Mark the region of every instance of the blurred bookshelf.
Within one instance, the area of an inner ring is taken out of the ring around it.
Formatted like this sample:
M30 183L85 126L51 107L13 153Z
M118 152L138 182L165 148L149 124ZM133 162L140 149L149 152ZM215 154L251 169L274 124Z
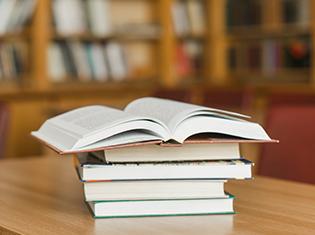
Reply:
M8 9L0 26L0 57L2 62L0 69L1 92L5 87L16 86L17 94L21 88L32 91L58 89L59 85L71 89L71 85L91 88L94 82L96 87L135 83L141 86L141 81L152 82L152 87L177 87L186 84L199 84L203 87L215 85L269 84L280 83L286 84L299 82L305 84L313 83L315 67L312 59L314 35L311 23L313 4L311 0L241 0L237 1L229 0L220 1L208 0L70 0L15 0L11 1L2 1L0 7ZM21 8L28 9L21 16Z
M190 101L200 103L206 100L203 94L211 94L211 90L218 90L228 88L246 89L250 87L255 90L264 92L276 89L288 90L297 89L303 92L315 92L315 67L314 56L315 29L314 18L315 2L310 0L110 0L1 0L0 5L0 102L8 102L13 114L12 126L17 126L9 138L9 142L22 144L34 149L36 144L25 138L29 131L38 128L39 124L51 114L51 110L65 110L88 104L105 103L118 107L138 97L153 95L164 90L176 94L177 90L191 93ZM25 147L20 154L13 151L14 146L7 155L27 155L35 152ZM25 123L25 118L32 118L36 115L36 121ZM25 130L22 135L20 129Z
M71 90L71 82L76 87L79 83L86 84L89 88L93 82L97 87L101 86L105 87L109 84L114 83L118 86L122 84L147 80L152 82L152 87L175 87L184 84L191 84L195 78L199 83L211 74L203 62L206 58L205 49L212 34L208 32L207 21L209 5L207 0L160 0L156 1L140 0L44 0L40 1L32 0L26 0L30 12L23 25L23 30L3 32L0 36L1 47L7 47L4 42L23 41L24 49L28 54L23 53L24 60L31 64L23 64L23 75L20 71L14 74L14 79L9 78L1 79L1 87L6 86L7 80L15 80L17 96L20 89L38 92L38 90L50 92L64 85ZM14 0L1 3L3 8L22 6L21 0Z
M229 77L243 83L252 84L267 84L272 85L280 83L285 86L292 83L310 84L314 83L314 73L313 50L314 33L312 27L312 10L314 7L314 2L309 0L278 0L272 1L252 0L241 0L239 1L227 0L226 5L226 31L228 43L227 50L227 58Z

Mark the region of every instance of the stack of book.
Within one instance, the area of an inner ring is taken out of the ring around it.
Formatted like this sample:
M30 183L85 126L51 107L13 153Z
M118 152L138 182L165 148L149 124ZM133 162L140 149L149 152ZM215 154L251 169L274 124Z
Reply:
M250 179L252 163L240 156L239 144L245 142L273 142L260 125L244 120L245 116L240 114L174 101L148 97L133 101L123 111L103 106L93 106L85 107L62 114L46 121L38 131L31 133L37 138L62 154L76 153L75 165L80 179L83 183L85 198L89 207L96 218L146 216L221 214L227 214L234 213L233 204L234 196L224 191L224 183L230 179Z

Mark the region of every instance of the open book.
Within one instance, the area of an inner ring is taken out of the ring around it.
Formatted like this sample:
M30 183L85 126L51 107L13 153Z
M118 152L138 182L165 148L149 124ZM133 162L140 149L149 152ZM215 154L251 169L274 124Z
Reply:
M222 134L250 140L270 141L269 137L264 130L259 124L244 120L247 116L236 113L185 103L163 99L147 97L138 99L132 102L123 110L116 109L105 106L89 106L76 109L49 119L42 125L38 131L32 132L32 135L36 137L60 153L73 153L83 151L89 151L114 146L119 146L134 143L141 143L150 142L155 143L166 142L171 140L182 144L187 138L199 134Z

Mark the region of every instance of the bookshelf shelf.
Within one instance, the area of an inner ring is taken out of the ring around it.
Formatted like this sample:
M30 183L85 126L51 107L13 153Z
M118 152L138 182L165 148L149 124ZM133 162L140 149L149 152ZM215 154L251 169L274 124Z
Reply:
M274 32L258 31L254 33L249 31L250 32L244 33L240 33L230 34L226 36L227 40L232 41L253 40L274 39L281 39L299 37L308 36L310 35L310 31L306 29L293 28L289 27L289 28Z
M153 36L155 37L150 36L138 35L126 35L120 34L105 36L96 36L92 34L86 34L66 35L54 34L52 37L53 40L59 40L68 41L66 40L73 41L80 41L99 42L107 42L112 40L115 41L154 41L158 41L160 37L158 36Z

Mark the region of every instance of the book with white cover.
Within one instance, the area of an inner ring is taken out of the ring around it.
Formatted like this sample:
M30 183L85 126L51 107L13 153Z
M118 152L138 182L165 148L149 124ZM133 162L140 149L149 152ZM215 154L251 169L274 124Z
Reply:
M188 12L190 23L191 29L191 33L199 35L200 34L204 33L206 28L205 22L206 20L204 14L205 5L203 0L188 0L187 3Z
M92 152L95 154L99 153L98 156L105 159L108 162L143 162L166 161L176 161L211 160L236 159L241 158L239 146L239 143L215 143L211 144L205 143L201 143L197 144L171 145L167 147L159 145L152 145L132 146L124 148L117 148L109 149L104 151L96 152Z
M115 200L137 200L160 199L158 200L167 199L182 199L205 198L221 198L225 197L224 186L225 181L207 180L155 180L153 181L150 180L146 181L132 181L90 182L84 182L84 192L86 201Z
M54 0L52 5L53 11L54 20L56 25L56 29L57 33L66 35L73 34L80 34L86 32L87 27L86 22L86 17L84 9L83 1L75 0Z
M184 1L178 0L177 0L173 2L172 7L172 11L173 25L175 33L179 36L187 34L190 32L189 23L189 21L187 7Z
M31 17L35 9L37 1L35 0L19 0L19 1L16 5L14 10L11 15L12 15L8 26L7 27L8 31L12 31L17 32L21 31L21 30L24 25Z
M90 67L86 52L85 53L85 48L84 44L76 41L72 41L74 42L70 42L69 45L71 51L73 55L74 63L76 67L78 72L79 78L82 81L89 81L92 76L92 72Z
M104 49L104 52L106 56L108 62L109 72L111 76L112 79L116 81L120 81L126 78L128 71L124 54L122 46L118 43L114 42L110 42L108 43L107 43Z
M241 119L247 116L235 113L171 100L147 97L136 100L130 103L123 111L121 110L99 105L85 107L73 110L49 119L42 125L38 131L31 132L34 136L61 154L78 152L83 151L94 151L108 147L134 143L141 143L147 141L153 141L166 142L172 140L182 144L188 138L197 134L206 133L208 134L215 133L223 134L249 140L255 140L265 142L271 141L271 139L259 124Z
M88 206L89 206L95 218L103 218L126 217L137 217L160 216L169 216L192 215L221 214L234 214L233 203L234 198L232 195L228 195L228 197L222 198L195 199L173 200L143 200L121 201L114 201L88 202Z
M248 179L252 177L251 169L253 163L245 159L233 160L210 161L176 162L159 162L137 163L114 163L108 164L103 161L88 154L83 153L78 155L78 161L76 165L80 178L84 181L122 180L164 180L195 179Z
M64 80L67 74L67 72L65 66L63 62L63 57L62 52L60 46L56 43L51 43L48 48L48 70L49 78L54 82L60 82Z
M12 14L18 3L18 0L12 0L8 1L0 1L0 35L1 35L7 32L8 28L7 28L10 22L12 15Z
M90 25L90 29L94 35L99 36L108 36L111 34L112 30L110 12L110 0L88 0L90 1L86 1L87 6Z
M108 77L108 72L106 63L105 58L102 47L100 44L92 44L91 47L91 55L93 63L92 65L94 69L92 70L94 71L93 78L98 81L106 81Z

